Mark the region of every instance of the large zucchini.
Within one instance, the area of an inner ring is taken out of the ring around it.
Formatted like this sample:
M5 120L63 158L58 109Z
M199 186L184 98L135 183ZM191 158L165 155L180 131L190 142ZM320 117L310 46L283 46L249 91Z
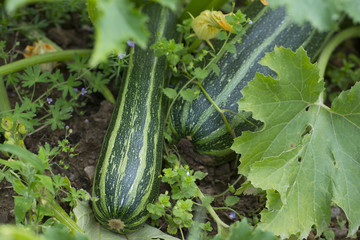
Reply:
M146 209L147 204L154 202L157 197L159 189L159 177L161 169L165 104L162 91L167 78L165 57L155 57L154 51L149 48L145 50L135 47L129 61L128 69L125 80L122 84L111 120L105 136L95 174L93 186L93 194L98 200L93 202L93 207L96 219L107 228L116 232L123 233L134 230L146 220L148 216ZM176 28L176 20L173 14L167 9L156 4L144 5L144 12L149 18L148 28L152 36L148 42L148 46L152 45L161 37L171 38Z
M267 7L263 7L253 19L253 24L247 26L246 32L242 39L241 44L237 42L238 36L232 40L235 44L236 50L236 54L226 53L219 59L218 64L220 71L218 76L214 73L209 74L207 78L202 82L203 87L210 96L221 109L226 109L238 113L252 121L250 113L239 112L237 102L242 96L240 91L254 78L256 71L266 75L274 73L268 68L257 63L265 54L265 52L272 52L275 46L282 46L295 50L301 46L306 49L310 57L315 57L318 53L328 34L322 34L318 33L308 24L301 26L295 25L286 14L284 9L280 8L273 10ZM235 155L230 148L233 141L233 135L228 131L220 114L216 110L202 92L199 97L191 103L178 99L171 110L171 126L176 137L181 139L178 145L185 146L185 151L189 148L191 153L195 150L199 154L192 154L193 159L208 165L218 165L233 159ZM242 131L255 129L255 127L232 113L226 112L225 115L233 130L236 136L240 135ZM255 8L259 10L258 6L250 6L253 15ZM191 148L188 144L192 144Z

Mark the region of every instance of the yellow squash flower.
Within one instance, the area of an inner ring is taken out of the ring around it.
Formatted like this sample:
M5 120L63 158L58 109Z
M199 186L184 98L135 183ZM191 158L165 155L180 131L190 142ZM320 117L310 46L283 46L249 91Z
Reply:
M195 18L194 17L191 25L196 35L199 39L207 41L213 38L222 30L231 31L232 27L227 21L226 22L225 16L230 15L228 14L224 15L221 11L214 11L206 10L202 12L201 11L200 15ZM234 13L229 13L232 14Z

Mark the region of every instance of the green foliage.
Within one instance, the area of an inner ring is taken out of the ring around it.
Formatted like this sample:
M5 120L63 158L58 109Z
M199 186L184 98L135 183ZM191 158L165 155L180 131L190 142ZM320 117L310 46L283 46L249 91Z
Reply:
M269 0L269 5L275 7L282 6L286 6L287 13L296 23L303 24L308 21L316 28L321 31L334 30L337 26L336 22L341 18L343 11L356 23L360 22L359 8L360 2L359 0L344 0L341 4L336 0L317 1L307 0L300 1L286 0Z
M194 77L200 80L204 80L207 76L209 72L205 69L202 69L198 67L199 68L195 68L193 72Z
M161 177L161 181L169 184L171 188L171 197L166 190L165 194L160 194L158 201L154 204L148 204L147 208L155 224L157 224L159 218L164 217L169 224L167 230L171 234L176 234L179 229L182 233L182 228L190 228L193 223L193 207L194 203L193 198L197 197L198 189L195 181L203 179L206 175L205 173L199 171L195 172L189 169L189 165L179 165L177 155L171 154L166 158L173 168L167 168L163 169L163 174ZM206 225L202 225L204 229L211 229Z
M244 97L239 102L239 108L243 110L252 111L254 118L264 122L264 128L257 132L244 132L241 137L236 138L232 148L238 153L242 154L239 173L244 174L254 186L266 190L268 194L266 209L262 212L261 227L272 231L282 237L288 237L293 234L298 234L300 238L306 237L314 224L319 235L325 230L330 220L330 207L331 201L343 209L349 221L349 236L355 233L360 223L360 213L356 204L360 201L360 195L357 187L360 180L360 174L358 150L360 122L359 116L360 84L355 84L351 90L342 93L334 100L330 109L323 104L324 81L319 81L319 71L316 65L311 64L306 52L301 48L294 53L289 49L275 48L274 52L266 54L260 63L270 68L278 74L279 81L270 77L257 74L252 82L242 92Z
M172 199L176 199L190 198L196 196L197 188L195 181L203 179L207 175L200 171L195 172L195 174L193 170L190 170L188 165L184 165L186 166L181 166L173 168L167 168L163 169L162 182L168 183L171 187Z
M261 229L252 227L248 224L246 219L241 220L243 221L238 221L231 225L229 229L229 234L225 237L219 234L214 237L213 240L228 240L236 239L257 240L274 240L279 239L270 231L262 231Z
M72 206L77 199L85 199L88 197L83 190L77 190L71 187L68 179L59 175L55 175L52 171L53 160L62 150L61 146L51 149L47 143L44 147L40 146L37 154L34 154L25 149L15 145L3 144L0 147L0 151L10 157L6 160L0 158L0 162L3 166L2 170L0 173L0 179L5 179L12 184L14 190L17 194L14 198L15 205L14 210L15 219L16 223L21 223L26 225L35 227L43 222L46 216L54 217L58 217L57 203L55 203L55 199L67 202ZM61 197L61 193L65 193L67 197Z
M9 56L9 54L4 51L4 49L6 45L6 41L0 41L0 57L2 60L3 58L5 62L5 64Z
M331 65L326 69L326 74L328 81L326 81L326 90L327 96L330 102L331 102L343 91L348 89L356 83L360 78L360 59L356 55L352 54L345 56L344 52L339 52L335 58L342 60L341 67L337 66Z
M69 202L70 207L74 207L76 202L76 200L81 199L85 199L89 198L88 195L88 194L85 190L81 189L78 190L74 188L72 188L71 187L70 192L67 193L67 197L60 199L64 202Z
M111 66L111 64L99 66L105 69L103 74L95 71L91 72L86 68L84 68L87 58L80 58L76 55L74 63L69 64L68 69L74 73L65 78L58 68L54 73L42 72L39 65L26 68L23 74L16 73L7 76L6 81L6 85L11 86L16 90L21 103L16 103L14 109L10 112L0 112L0 117L7 117L19 124L24 124L26 130L30 133L34 131L36 127L43 125L50 125L53 130L60 128L64 128L66 120L70 119L75 109L85 104L83 96L88 93L102 91L104 84L108 82L108 77L114 74L113 69L118 71L125 65L114 64L117 66ZM38 86L46 86L47 90L41 94L37 92ZM0 132L3 131L0 127Z
M188 88L186 89L185 89L181 91L180 90L180 95L185 101L192 102L199 94L200 93L198 89L196 88Z
M167 88L163 89L164 94L169 98L172 99L176 97L177 95L177 93L175 89L170 88Z
M80 16L81 24L89 24L89 20L85 5L85 1L71 0L56 1L52 0L41 0L37 1L31 0L6 0L5 3L5 7L7 11L11 17L6 25L11 32L13 28L27 31L31 29L39 29L47 27L53 24L57 27L71 20L71 13L77 12ZM35 6L30 6L22 7L26 4L30 4L35 2L40 2L42 3Z
M250 22L250 18L249 20L244 13L243 14L241 10L238 10L235 14L227 15L225 18L228 23L232 26L232 33L235 34L244 34L243 24L248 23ZM233 6L235 3L236 2L233 2Z
M226 206L230 207L237 203L240 199L238 198L240 197L234 196L228 196L227 198L226 196L225 202L224 200Z
M184 57L184 54L186 54L186 51L184 51L184 47L182 43L176 43L174 39L171 39L167 40L166 38L162 38L154 44L154 45L150 48L155 50L155 55L157 56L161 56L165 55L171 68L174 72L177 72L176 66L179 62L182 57Z
M332 239L335 239L335 234L333 230L329 229L325 229L323 234L324 234L325 239L330 239L328 240Z
M51 129L54 130L58 128L63 128L65 124L66 123L62 122L68 119L72 116L71 113L73 110L71 104L67 104L67 101L63 99L57 99L54 105L49 105L49 111L52 116L52 118L50 118L45 121L45 124L47 124L51 125Z

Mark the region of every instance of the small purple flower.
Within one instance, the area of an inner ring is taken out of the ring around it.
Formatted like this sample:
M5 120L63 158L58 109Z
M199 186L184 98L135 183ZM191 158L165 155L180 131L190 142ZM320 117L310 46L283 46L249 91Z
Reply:
M229 215L230 218L232 219L236 219L236 215L235 212L231 212Z
M174 88L174 85L170 83L169 86L170 88Z
M53 101L53 99L52 98L48 98L45 100L49 103L47 104L51 104Z
M135 47L136 41L132 41L130 40L127 42L128 46L133 47Z
M73 89L76 93L78 90L78 88L73 88Z
M118 55L117 55L120 60L124 59L126 55L126 54L119 53Z
M69 126L67 125L64 127L67 129L69 129Z
M81 91L81 95L85 95L87 92L84 87L83 89L82 87Z
M252 20L250 18L248 23L251 24L249 25L253 24Z
M84 120L85 123L89 123L89 120L87 119Z

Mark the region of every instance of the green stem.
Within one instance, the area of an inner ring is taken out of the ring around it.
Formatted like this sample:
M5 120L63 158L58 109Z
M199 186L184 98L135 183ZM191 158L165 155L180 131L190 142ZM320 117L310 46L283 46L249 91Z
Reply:
M224 112L228 112L237 116L250 124L255 127L257 126L255 124L244 117L243 117L238 113L235 112L231 110L225 109L221 110Z
M336 48L337 47L343 42L348 39L356 37L360 37L360 27L352 27L342 31L333 37L329 43L327 44L319 57L318 62L320 80L323 80L327 64L329 60L331 55Z
M0 75L4 76L5 75L19 71L27 67L35 65L49 62L64 61L72 59L75 54L79 55L80 57L84 56L89 55L91 54L92 50L82 49L78 49L80 50L66 50L58 52L45 53L45 54L38 55L24 59L7 64L0 67Z
M181 227L179 227L179 230L181 234L182 238L182 240L185 240L185 238Z
M4 82L1 76L0 77L0 112L10 111L11 109L10 103L9 100L4 83Z
M208 205L204 205L204 206L213 219L216 223L218 228L218 231L221 235L222 233L222 231L228 228L229 228L229 226L221 220L217 214L216 213L214 209L210 204L206 204ZM197 194L202 202L205 197L199 188L197 186Z
M227 120L225 115L224 114L224 113L217 105L208 94L206 91L199 82L196 82L197 84L200 88L206 97L219 113L220 113L223 120L229 133L235 138L234 133L231 128Z
M166 118L165 117L165 122L167 122L170 115L170 111L175 103L175 100L180 96L180 92L182 91L188 86L196 79L194 78L191 79L181 88L177 94L173 100L172 98L172 101L167 111Z
M190 53L194 52L197 47L201 44L201 40L198 38L196 38L196 39L189 47L187 51L189 53Z

